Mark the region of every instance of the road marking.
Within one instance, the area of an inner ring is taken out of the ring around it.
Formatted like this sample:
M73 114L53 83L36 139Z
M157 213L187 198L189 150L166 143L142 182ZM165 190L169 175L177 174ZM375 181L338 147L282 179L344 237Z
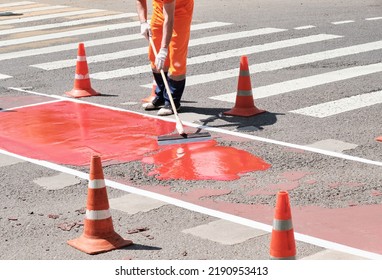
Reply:
M339 70L311 76L296 79L255 88L252 88L253 94L256 100L285 93L299 90L330 83L366 75L375 73L382 72L382 63L373 64L364 66L358 66ZM235 102L237 93L230 93L226 94L210 97L210 99L234 103Z
M154 199L189 210L215 217L257 229L263 230L268 232L272 232L272 226L230 214L208 208L156 193L151 192L110 180L105 179L105 185L134 194L143 196ZM358 249L344 245L302 234L294 232L296 240L301 241L325 248L339 251L371 259L382 259L382 255ZM87 180L89 180L89 174L64 166L41 160L37 160L14 154L0 149L0 153L30 162L50 169L68 174ZM304 150L309 150L317 152L320 151L319 149L282 142L253 136L225 130L217 128L210 128L217 132L225 134L233 134L239 137L249 138L260 141L286 146L299 147ZM131 112L131 111L98 104L94 104L80 100L74 100L66 97L46 94L15 88L8 88L15 90L43 96L52 97L62 100L67 100L72 102L85 103L104 108L108 108L114 110ZM359 159L359 158L344 155L340 153L326 151L322 151L326 154L338 155L336 157L351 159ZM360 159L365 163L376 164L382 167L382 162L375 162L363 159ZM149 115L146 116L159 119L160 117ZM193 127L199 127L191 122L189 125Z
M257 53L278 49L321 41L328 40L342 37L335 35L320 34L299 38L297 38L258 45L247 47L229 50L224 51L206 55L196 57L192 57L188 59L187 65L193 65L235 57L243 55L247 55ZM91 74L91 78L102 80L139 74L142 73L151 72L151 68L147 65L140 66L121 69L115 69L111 71L100 72Z
M0 8L3 8L4 6L4 8L16 6L19 6L31 4L35 4L35 2L25 1L21 1L23 2L18 2L10 3L0 4Z
M323 118L346 112L382 103L382 91L377 91L369 93L353 96L311 106L291 111L290 112L309 116L314 117Z
M100 22L104 21L120 19L124 18L128 18L137 16L137 14L135 13L123 13L125 14L120 14L104 16L92 18L70 21L66 21L61 23L49 24L33 26L18 28L13 28L6 30L1 30L2 35L5 35L18 33L25 32L42 30L58 28L75 26L83 24Z
M86 35L96 33L129 28L141 26L139 21L133 21L133 22L113 24L96 27L85 28L71 31L60 32L56 32L52 34L47 34L23 38L0 41L0 47L28 43L60 38L86 34ZM217 26L228 25L225 23L214 22L216 23L208 23L203 26ZM133 34L132 37L135 38L143 38L143 36L139 34Z
M373 42L335 49L289 58L273 61L257 64L250 65L248 70L252 73L258 73L278 70L294 66L302 65L325 60L372 51L382 49L382 40ZM187 86L196 85L235 77L239 74L237 68L221 71L205 74L196 75L187 77ZM152 84L146 84L142 87L152 88Z
M15 13L19 14L20 13L30 13L34 12L50 10L55 9L68 8L68 6L58 5L56 6L46 6L42 7L32 8L21 10L15 10Z
M128 28L137 27L140 25L140 21L133 21L135 22L122 23L107 25L96 27L84 28L76 30L60 32L56 32L51 34L47 34L28 37L23 38L15 39L0 41L0 47L15 45L48 40L74 36L86 34L86 35L91 34L108 31L124 29Z
M331 22L331 23L335 25L339 25L344 24L356 22L353 20L347 20L343 21Z
M7 25L21 23L36 21L48 19L63 17L75 16L76 15L81 15L105 11L106 10L96 9L88 9L90 10L86 10L72 11L59 13L43 15L30 17L26 17L13 19L5 20L0 21L0 25Z
M236 39L245 38L273 33L286 31L285 29L265 28L226 34L200 38L196 39L191 39L189 43L189 47L213 43L231 40ZM113 60L135 56L140 55L147 54L148 50L148 46L140 48L125 50L117 52L109 53L93 56L88 56L87 59L88 64ZM37 64L30 66L46 70L52 70L65 68L75 66L76 64L76 60L71 59L67 60L53 61L52 62ZM109 41L105 40L105 44ZM1 55L0 56L0 60L2 60Z
M293 29L298 30L302 30L309 29L317 27L312 25L307 25L305 26L296 27Z
M382 18L382 17L375 17L371 18L367 18L364 20L370 21L377 20L381 20Z
M5 79L12 78L12 76L4 75L5 74L0 74L0 80Z
M77 49L78 47L78 43L71 43L67 44L28 50L0 54L0 61L5 60L24 57L46 54ZM139 34L130 34L121 36L105 38L101 39L86 41L86 47L104 45L135 40L143 39L143 36ZM211 22L209 23L196 24L191 26L191 31L201 30L206 29L220 27L230 25L233 23L215 22ZM147 47L145 47L145 53L147 53Z

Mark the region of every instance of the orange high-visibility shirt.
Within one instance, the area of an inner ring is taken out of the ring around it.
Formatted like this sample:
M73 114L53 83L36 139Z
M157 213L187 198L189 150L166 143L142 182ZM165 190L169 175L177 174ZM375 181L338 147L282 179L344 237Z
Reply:
M164 20L163 11L163 7L164 3L170 3L175 1L174 23L172 38L168 48L168 56L165 65L165 69L168 67L169 77L176 80L184 79L186 74L186 66L191 23L193 14L194 0L153 0L153 14L151 20L152 37L158 52L160 47L163 33L163 24ZM150 47L149 56L151 63L151 67L155 70L155 56Z

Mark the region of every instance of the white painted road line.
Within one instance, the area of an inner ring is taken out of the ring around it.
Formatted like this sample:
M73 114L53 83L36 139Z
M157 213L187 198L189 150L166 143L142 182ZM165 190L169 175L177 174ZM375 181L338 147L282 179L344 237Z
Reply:
M252 88L253 93L255 100L268 97L290 92L313 87L330 83L344 80L375 73L382 72L382 63L373 64L364 66L358 66L325 73L296 79L255 88ZM230 93L226 94L210 97L210 99L234 103L235 102L237 93Z
M317 27L312 25L308 25L306 26L302 26L293 28L296 30L302 30L309 29Z
M35 2L25 1L21 1L23 2L18 2L10 3L0 4L0 8L4 8L18 6L26 5L31 4L35 4Z
M4 75L5 74L0 74L0 80L11 78L12 78L12 76Z
M12 59L17 58L27 57L58 52L64 51L73 50L78 48L78 43L72 43L68 44L54 46L34 49L30 49L22 51L13 52L0 54L0 61ZM129 34L131 35L126 35L86 41L85 44L86 47L104 45L117 43L130 41L134 40L143 39L143 36L139 34ZM233 23L216 22L207 23L197 24L191 26L191 31L201 30L206 29L220 27L230 25ZM145 47L145 53L147 53L147 47Z
M354 96L328 102L291 111L289 112L293 113L300 114L313 117L323 118L354 110L382 103L382 91L373 92Z
M124 18L128 18L137 16L137 14L135 13L123 13L125 14L120 14L104 16L84 19L71 21L67 21L60 23L31 26L19 28L13 28L6 30L1 30L1 34L4 35L26 32L42 30L58 28L67 27L91 23L95 23L105 21L120 19Z
M367 18L364 20L371 21L378 20L382 20L382 17L374 17L372 18Z
M80 15L95 13L101 12L106 10L96 9L90 9L86 10L72 11L59 13L51 14L36 16L18 18L14 19L4 20L0 21L0 25L9 25L13 24L29 22L42 20L56 18L73 16Z
M196 57L192 57L188 59L187 65L193 65L235 57L243 55L247 55L257 53L294 46L316 42L333 39L342 37L335 35L320 34L299 38L297 38L258 45L247 47L229 50L224 51L206 55ZM115 69L111 71L100 72L91 74L91 78L102 80L110 79L114 78L127 76L150 72L151 68L146 65L141 66L133 67L121 69Z
M335 25L339 25L344 24L356 22L353 20L347 20L343 21L331 22L331 23Z
M35 8L31 8L22 10L15 10L14 12L18 14L21 13L29 13L41 11L44 11L56 9L68 8L68 6L58 5L56 6L47 6Z
M252 73L256 73L272 71L305 64L351 55L382 49L382 40L373 42L346 47L299 56L257 64L250 65L248 70ZM187 77L187 86L202 84L235 77L238 75L238 68L226 70L212 73L196 75ZM148 85L143 85L144 87L151 88L153 84L146 84Z
M61 38L74 36L81 35L85 35L114 30L126 29L127 28L137 27L141 24L137 21L132 22L107 25L98 27L82 28L82 29L60 32L56 32L51 34L47 34L28 37L8 40L0 41L0 47L29 43Z
M229 33L225 34L206 37L195 39L191 39L189 43L189 47L219 42L237 39L263 35L268 34L279 32L286 31L285 29L265 28L261 28L263 29L258 29L233 33ZM87 59L88 64L113 60L131 57L139 55L147 54L148 50L148 47L141 47L143 48L138 48L120 51L119 52L107 53L94 56L88 56ZM51 62L32 65L30 66L46 70L52 70L65 68L75 66L77 61L74 59L68 59L70 60L51 61ZM2 60L2 56L0 53L0 60ZM104 44L108 43L107 39ZM88 41L85 45L89 45Z

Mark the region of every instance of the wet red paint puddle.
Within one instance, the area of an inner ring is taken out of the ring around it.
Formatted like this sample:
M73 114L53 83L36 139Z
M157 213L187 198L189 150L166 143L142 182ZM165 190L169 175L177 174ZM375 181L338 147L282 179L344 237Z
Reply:
M116 111L91 105L64 101L18 109L11 112L0 112L0 148L18 154L28 157L62 164L77 165L88 165L91 154L99 154L104 162L125 162L138 160L159 166L150 175L156 176L161 179L205 180L209 179L220 180L233 180L239 178L239 174L248 172L268 169L270 165L259 158L247 152L230 147L217 146L217 142L212 140L201 143L179 145L157 146L157 136L171 134L175 129L175 124L123 111Z
M160 179L169 179L174 178L188 180L234 180L239 178L239 174L254 171L262 171L267 169L271 166L261 159L247 152L230 147L217 146L216 141L209 141L205 142L183 145L172 145L172 147L164 150L150 157L143 158L143 162L160 166L148 175L156 175Z

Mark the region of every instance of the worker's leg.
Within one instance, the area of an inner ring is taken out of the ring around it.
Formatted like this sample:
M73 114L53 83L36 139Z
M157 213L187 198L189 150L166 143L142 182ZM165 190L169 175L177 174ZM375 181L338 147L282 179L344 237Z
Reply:
M185 87L186 80L187 62L188 46L190 35L190 31L193 9L193 1L182 1L181 5L177 6L175 11L174 28L171 41L169 47L169 54L168 56L169 60L168 81L172 94L173 99L176 107L180 109L180 103ZM169 109L171 109L168 97L164 94L165 102L165 107L158 114L162 115L166 114L170 114ZM165 112L166 107L167 111Z

